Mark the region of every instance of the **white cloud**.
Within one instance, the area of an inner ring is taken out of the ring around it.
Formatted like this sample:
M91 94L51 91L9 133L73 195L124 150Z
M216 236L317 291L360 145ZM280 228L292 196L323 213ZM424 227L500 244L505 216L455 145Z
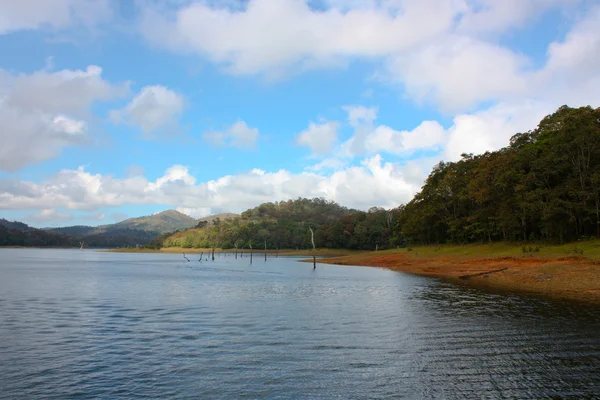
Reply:
M362 106L352 105L342 107L348 114L348 120L350 125L356 128L356 127L364 125L370 125L377 117L377 109L375 108Z
M392 207L409 200L419 187L408 181L414 172L405 173L403 167L384 161L381 156L377 155L362 161L361 165L340 169L328 175L307 172L295 174L285 170L273 171L254 170L237 175L230 175L206 182L197 182L185 166L175 165L168 169L163 176L153 181L140 176L118 179L108 175L92 174L81 167L76 170L63 170L44 182L35 182L11 180L0 180L0 209L12 209L17 210L40 209L95 210L127 204L154 204L175 207L195 216L211 214L214 210L239 212L263 202L304 197L324 197L348 206L366 209L372 206Z
M45 70L38 71L31 74L19 74L15 76L8 75L4 91L6 91L5 104L10 107L37 112L52 114L62 113L80 115L86 112L94 101L103 100L109 100L124 94L127 88L126 86L114 86L102 78L102 67L91 65L84 70L70 70L66 69L53 72Z
M551 43L548 48L548 60L544 69L538 73L536 82L546 96L561 104L577 103L582 104L600 104L600 71L598 67L600 63L600 4L587 13L586 17L577 23L566 36L564 40Z
M0 0L0 35L21 30L29 30L48 27L56 29L63 29L76 24L81 24L89 26L111 18L112 12L109 0L14 0Z
M317 172L325 170L335 170L340 169L348 165L348 161L337 158L331 157L333 158L327 158L313 165L307 167L306 170L309 171Z
M342 144L340 154L341 152L341 157L349 157L360 156L366 151L365 146L366 137L374 128L374 122L377 117L377 110L374 108L353 105L341 107L348 113L348 123L354 128L353 136Z
M51 121L57 131L72 135L80 135L84 134L87 129L87 125L85 121L75 120L62 115L58 115Z
M412 131L398 131L384 125L378 126L366 137L365 146L368 152L372 153L381 152L385 152L393 154L401 154L420 149L437 149L443 142L445 138L445 132L443 127L436 121L424 121Z
M362 106L344 106L343 108L348 114L348 123L354 130L353 135L343 144L338 152L338 158L352 158L366 154L384 153L398 155L405 155L419 149L437 150L446 142L446 133L443 127L436 121L425 121L411 131L395 129L385 125L376 125L377 113L376 109Z
M338 133L339 123L334 121L328 121L320 124L310 123L308 128L300 133L296 139L296 144L309 147L314 154L320 154L320 155L329 153L336 143Z
M185 101L183 96L161 85L145 86L122 110L113 110L110 117L116 122L123 121L126 123L139 127L144 133L148 135L155 132L169 129L173 130L177 129L178 121L185 107Z
M259 132L257 128L251 128L243 121L237 121L225 130L220 132L206 132L202 134L203 139L216 146L221 147L234 147L240 149L251 149L256 147L256 143L259 137Z
M510 137L519 132L524 132L534 129L543 117L555 111L561 104L545 101L524 100L524 101L498 104L488 109L472 113L459 114L454 117L452 125L446 129L437 121L424 121L412 130L397 130L385 125L375 125L374 121L368 120L363 124L355 124L355 134L342 145L342 157L351 158L367 154L379 153L397 155L409 155L416 150L439 151L439 157L427 157L424 165L432 166L441 159L448 161L457 161L463 152L478 154L508 146ZM421 162L417 159L402 167L406 174L413 167ZM340 158L334 158L328 161L329 163ZM427 176L420 171L419 176Z
M423 45L389 57L386 66L385 78L402 83L407 95L418 102L428 102L439 105L444 112L462 112L476 109L481 103L518 103L526 100L545 99L562 104L585 104L599 102L600 76L597 66L600 61L600 6L590 7L581 19L575 22L563 40L549 44L546 64L534 69L532 60L525 55L481 37L476 31L488 29L492 31L506 29L522 24L525 20L541 14L550 7L574 5L578 0L528 0L520 2L520 6L512 9L514 1L496 2L489 0L480 0L483 8L477 11L472 10L464 15L458 28Z
M420 103L427 102L439 106L444 112L457 113L475 110L481 104L525 99L535 93L545 95L558 85L551 64L560 64L558 53L562 52L569 64L570 75L578 76L578 72L570 57L586 54L586 69L591 70L595 65L596 44L598 15L593 7L587 14L588 26L573 30L565 42L565 50L557 44L550 49L554 61L548 64L546 74L534 68L530 58L501 44L499 39L515 32L553 8L571 12L580 0L383 0L327 0L320 2L300 0L250 0L235 7L219 6L218 2L184 2L172 9L147 7L142 14L140 29L150 42L177 52L198 54L236 74L280 75L301 72L306 69L339 66L355 59L366 59L381 62L383 66L376 75L388 81L398 82L408 97ZM559 92L568 96L568 83ZM578 54L565 54L567 47ZM599 91L587 90L590 96ZM579 91L584 91L585 85L581 83Z
M389 75L403 84L408 95L419 102L430 101L441 106L444 111L458 111L467 109L484 101L501 99L525 94L528 88L529 73L524 72L529 60L506 48L468 37L451 35L431 44L393 58L388 65Z
M0 69L0 170L9 171L16 171L28 165L38 163L57 156L63 148L84 143L87 139L89 110L95 102L109 100L125 93L127 89L127 85L113 85L102 78L102 68L90 65L86 70L63 70L52 72L43 70L28 74L12 75Z
M200 3L186 4L173 13L163 10L146 9L141 25L141 31L150 42L179 52L199 54L225 66L229 72L236 74L250 74L277 73L292 68L307 69L340 64L338 60L353 57L381 57L415 46L446 31L453 25L455 17L466 8L462 2L454 0L401 1L396 5L378 5L374 2L366 7L358 8L344 7L321 10L313 9L303 0L249 0L244 9L219 8Z
M136 165L131 165L126 169L125 173L127 177L143 176L144 172L145 174L145 170L143 167Z
M471 0L469 11L463 15L458 25L458 31L472 34L483 33L495 33L502 32L508 29L517 28L529 20L542 14L549 9L560 6L574 6L580 0L476 0Z
M54 223L67 221L72 219L72 214L60 212L54 209L44 209L36 213L31 214L25 217L25 221L30 221L37 224L42 223Z
M348 114L348 122L354 129L354 135L342 145L341 157L354 157L371 153L405 154L415 149L442 149L440 156L447 160L458 160L461 153L479 153L498 149L507 145L512 135L535 128L540 119L556 110L560 105L565 104L575 107L590 104L597 106L600 102L600 44L600 5L590 9L586 16L575 24L563 39L549 44L547 63L537 70L531 69L527 60L507 49L464 35L449 35L396 57L389 65L403 81L409 94L416 99L433 101L442 105L444 109L457 111L467 109L480 102L494 100L487 108L455 114L451 127L444 129L437 121L425 121L412 131L398 130L388 126L376 124L376 110L362 107L344 107ZM562 1L548 1L547 7ZM505 20L503 24L510 25L517 22ZM485 5L499 8L488 2L484 0Z
M443 156L448 160L457 160L461 153L480 153L497 149L507 145L512 135L534 129L544 116L550 114L563 104L575 107L590 105L597 107L600 103L600 71L597 67L600 63L600 6L595 6L589 10L584 18L577 22L562 40L551 43L548 47L548 56L546 64L539 70L522 76L527 77L526 88L519 96L501 101L484 110L456 115L452 125L446 132L450 136Z
M444 155L445 161L457 161L462 153L469 153L480 154L486 151L492 151L508 145L510 137L517 133L535 129L540 120L545 116L555 111L558 105L545 102L524 101L519 103L509 104L499 104L487 110L474 113L457 115L454 119L453 124L447 131L449 136Z

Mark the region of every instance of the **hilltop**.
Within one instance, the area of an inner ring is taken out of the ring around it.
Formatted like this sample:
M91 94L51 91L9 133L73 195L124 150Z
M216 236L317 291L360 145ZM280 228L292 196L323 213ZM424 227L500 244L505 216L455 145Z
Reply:
M149 232L155 235L189 228L195 226L199 221L182 213L175 210L167 210L153 215L126 219L126 220L117 223L97 226L98 227L84 226L75 226L55 228L50 228L52 231L76 235L97 235L109 233L116 233L122 231L140 231Z
M5 219L0 219L0 246L47 246L66 247L75 246L77 242L76 238L66 234L38 229L29 226L23 223L15 221L9 221Z
M128 219L113 225L111 229L135 229L162 233L185 229L195 226L198 222L198 220L180 212L175 210L167 210L162 212L148 216Z
M221 213L217 214L211 215L199 219L200 223L202 223L202 221L206 221L207 224L213 224L216 220L223 221L231 220L240 217L240 215L239 214L231 213Z

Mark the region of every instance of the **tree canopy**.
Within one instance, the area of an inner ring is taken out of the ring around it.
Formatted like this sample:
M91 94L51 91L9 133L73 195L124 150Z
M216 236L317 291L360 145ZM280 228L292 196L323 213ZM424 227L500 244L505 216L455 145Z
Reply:
M592 236L600 236L600 110L589 107L573 108L563 106L554 113L544 118L535 130L514 135L507 147L480 155L464 154L459 162L438 164L429 175L421 191L406 206L400 220L402 235L411 242L426 243L462 243L478 241L511 240L542 240L562 242Z

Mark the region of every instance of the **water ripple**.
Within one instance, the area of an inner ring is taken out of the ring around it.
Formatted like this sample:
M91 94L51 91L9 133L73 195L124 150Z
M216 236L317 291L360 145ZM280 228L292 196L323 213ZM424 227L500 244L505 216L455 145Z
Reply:
M174 255L140 255L34 250L22 257L17 249L2 250L0 270L0 399L239 398L361 399L366 398L488 399L509 398L532 399L600 399L600 311L597 307L486 292L378 269L320 265L315 272L310 265L283 258L250 264L247 259L227 259L190 267Z

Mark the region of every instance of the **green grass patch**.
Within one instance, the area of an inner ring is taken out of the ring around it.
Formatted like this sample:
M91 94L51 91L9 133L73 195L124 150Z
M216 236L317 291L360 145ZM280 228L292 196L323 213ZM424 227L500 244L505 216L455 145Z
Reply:
M591 259L596 259L600 260L600 240L595 239L561 244L529 243L517 243L501 242L489 244L442 245L416 246L398 249L382 251L378 253L385 254L405 253L417 256L428 256L432 257L439 256L470 257L535 257L554 258L580 256Z

